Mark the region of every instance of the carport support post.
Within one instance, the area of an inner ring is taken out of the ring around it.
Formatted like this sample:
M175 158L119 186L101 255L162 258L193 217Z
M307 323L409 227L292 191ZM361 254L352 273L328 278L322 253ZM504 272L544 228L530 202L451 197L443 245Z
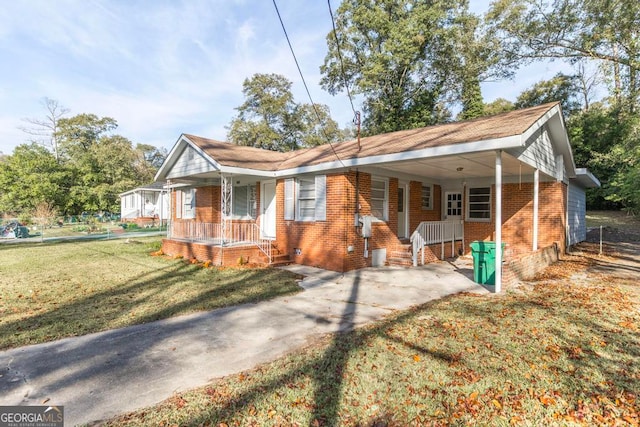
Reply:
M496 204L495 221L495 238L496 242L495 267L495 282L494 293L501 293L502 277L502 236L501 236L502 220L502 150L496 150L495 171Z
M534 183L533 206L533 226L532 247L533 251L538 251L538 224L539 202L539 169L534 170Z

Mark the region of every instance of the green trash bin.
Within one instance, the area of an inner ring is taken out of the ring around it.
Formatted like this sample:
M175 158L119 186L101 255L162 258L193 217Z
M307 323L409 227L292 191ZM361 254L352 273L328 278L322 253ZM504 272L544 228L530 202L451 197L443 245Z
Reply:
M474 268L474 281L477 283L487 285L495 285L495 269L496 243L492 241L472 241L470 245L472 253ZM506 244L502 242L502 254L504 260L504 251Z

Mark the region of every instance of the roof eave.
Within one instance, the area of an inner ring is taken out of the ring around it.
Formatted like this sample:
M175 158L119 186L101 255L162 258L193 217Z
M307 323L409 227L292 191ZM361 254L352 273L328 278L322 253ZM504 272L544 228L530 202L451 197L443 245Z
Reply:
M376 155L358 158L342 159L305 166L279 170L273 173L277 177L287 176L305 173L311 173L320 171L337 170L347 168L411 160L459 155L477 152L482 152L496 150L501 150L523 146L523 140L520 134L506 137L487 140L470 142L426 148L422 149L382 155Z

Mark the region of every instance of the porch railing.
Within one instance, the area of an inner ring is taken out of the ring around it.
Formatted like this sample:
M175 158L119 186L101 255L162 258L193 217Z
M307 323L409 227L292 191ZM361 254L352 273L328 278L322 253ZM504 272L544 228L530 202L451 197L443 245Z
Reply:
M418 252L421 251L421 262L423 266L425 262L425 257L424 246L439 243L441 244L441 259L444 259L444 246L445 242L451 242L452 256L455 256L455 241L462 241L464 246L464 224L462 220L455 220L453 221L427 221L421 222L412 234L410 238L412 245L412 257L413 265L417 267L417 262Z
M236 223L226 224L224 231L221 223L212 223L190 222L189 221L179 222L171 222L169 238L183 239L193 242L202 242L214 245L218 245L223 248L229 246L242 244L253 245L259 248L265 255L268 259L269 264L272 260L272 246L271 241L260 237L260 229L258 225L254 223Z

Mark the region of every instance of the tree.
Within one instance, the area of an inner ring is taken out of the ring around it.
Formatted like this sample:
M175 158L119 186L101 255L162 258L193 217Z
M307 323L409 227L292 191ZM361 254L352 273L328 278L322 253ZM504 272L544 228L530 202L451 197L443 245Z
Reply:
M549 80L543 80L533 85L531 88L524 91L518 96L514 105L516 109L524 108L538 105L546 103L560 101L565 118L572 113L580 110L581 106L577 98L578 86L578 79L574 76L570 76L559 73Z
M35 143L21 145L15 148L13 154L6 157L2 163L0 170L0 211L17 214L32 211L40 203L52 203L56 206L65 206L68 194L67 190L70 177L68 171L57 162L53 154L40 144Z
M484 109L484 115L489 116L499 114L505 112L511 111L515 109L514 103L504 98L498 98L491 102L492 103L485 104Z
M468 11L468 2L464 0L445 2L418 1L344 0L337 10L334 30L327 35L328 52L321 68L323 88L334 94L350 89L351 93L363 96L364 112L363 126L365 133L372 134L431 125L445 121L451 117L448 111L452 105L462 104L464 118L475 117L482 113L482 100L479 83L492 76L508 74L508 69L504 68L498 39L489 31L483 31L479 18Z
M41 235L41 242L44 241L44 233L46 228L51 226L54 219L57 215L57 210L51 202L44 202L44 201L37 204L34 209L32 216L33 218L41 228L40 237Z
M245 79L243 86L243 92L245 99L242 105L236 108L238 114L232 121L228 128L228 139L235 144L263 148L276 151L287 151L338 141L343 135L335 121L331 119L328 107L323 105L297 104L294 100L291 90L292 83L283 76L275 74L255 74L249 79Z
M51 150L58 161L59 159L59 151L57 135L58 129L58 123L60 119L70 111L70 110L60 105L58 101L45 97L41 103L47 111L45 119L30 118L22 119L31 125L28 127L22 127L21 130L33 136L40 137L32 141L41 144Z
M543 0L498 0L493 3L487 16L493 30L502 35L505 41L504 47L508 54L524 63L542 59L560 59L572 62L582 60L596 60L613 78L612 84L616 102L625 104L626 109L631 112L635 111L640 93L638 74L640 70L640 3L636 0L554 0L550 2Z

